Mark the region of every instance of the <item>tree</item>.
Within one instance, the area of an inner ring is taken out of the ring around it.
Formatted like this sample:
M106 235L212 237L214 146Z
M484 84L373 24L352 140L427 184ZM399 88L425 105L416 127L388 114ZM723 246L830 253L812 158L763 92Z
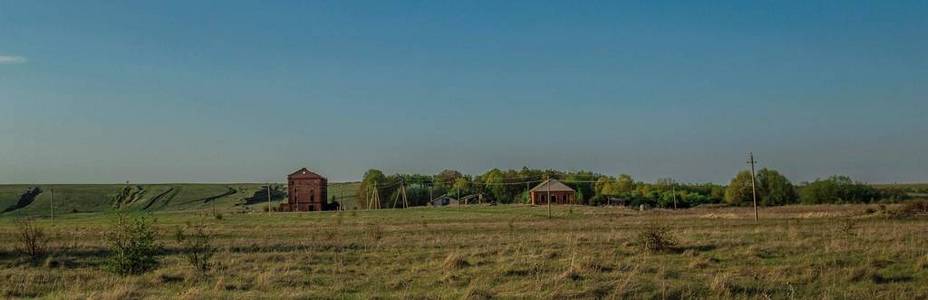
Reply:
M731 205L741 205L752 202L752 180L750 171L740 171L731 181L725 191L725 202Z
M635 189L635 183L631 176L626 174L621 174L616 181L616 191L621 194L631 193Z
M564 183L572 188L577 192L575 196L578 203L587 203L588 198L594 196L595 192L594 185L589 182L597 180L597 177L604 177L589 171L578 171L569 173L565 178Z
M757 188L758 204L766 206L781 205L796 203L798 196L794 187L786 177L774 170L764 168L757 173L756 182ZM732 205L739 205L753 203L751 172L745 170L740 172L732 180L725 192L725 201Z
M856 182L846 176L840 176L836 175L824 180L818 179L801 188L799 193L801 202L807 204L830 203L849 203L872 202L882 197L881 193L871 186Z
M450 188L453 184L456 179L463 177L462 173L458 171L454 170L446 169L434 176L434 186L437 188Z
M595 190L597 195L613 195L614 191L612 180L608 177L604 176L597 179L595 185Z
M498 169L493 169L481 176L481 177L484 184L488 192L491 193L494 199L500 202L508 203L511 199L508 196L506 192L506 187L503 185L504 181L504 175L502 171Z
M370 169L364 174L361 185L360 184L358 199L363 199L365 204L371 200L372 194L373 189L378 189L379 194L381 191L379 189L382 184L386 181L386 177L382 171L374 169ZM381 194L381 202L384 198Z
M471 184L469 180L465 177L461 177L456 179L453 184L450 192L458 196L463 196L470 190Z
M766 206L781 205L790 204L798 202L798 194L795 188L787 178L776 171L765 168L758 172L757 176L758 186L758 193L760 204Z

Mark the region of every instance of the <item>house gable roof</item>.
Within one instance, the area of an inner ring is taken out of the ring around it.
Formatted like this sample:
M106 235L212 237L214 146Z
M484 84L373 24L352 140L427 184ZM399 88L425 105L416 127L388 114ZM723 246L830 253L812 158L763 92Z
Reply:
M324 179L326 178L305 168L302 168L292 173L287 177L289 178L315 178Z
M575 190L555 179L548 179L529 191L534 192L545 192L549 191L554 192L574 192Z

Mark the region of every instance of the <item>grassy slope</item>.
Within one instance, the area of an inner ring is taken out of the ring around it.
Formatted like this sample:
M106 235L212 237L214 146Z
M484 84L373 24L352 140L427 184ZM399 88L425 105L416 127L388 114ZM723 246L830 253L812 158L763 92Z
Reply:
M14 205L17 203L20 197L25 191L32 186L26 185L0 185L0 212L4 211L5 209Z
M135 211L171 211L204 209L233 210L262 209L266 206L266 202L246 206L242 205L247 198L254 197L256 192L263 191L263 184L155 184L131 185L128 192L124 192L126 185L115 184L111 185L39 185L43 191L29 206L3 214L15 216L46 216L50 214L52 197L50 192L54 189L54 204L56 216L72 213L107 212L118 210ZM32 185L0 185L0 211L15 204L19 198ZM354 206L358 183L334 183L329 186L330 197L337 196L350 207ZM274 198L271 204L276 207L280 204L281 198Z
M0 219L0 279L0 297L130 298L139 297L176 298L461 298L480 295L507 298L837 298L866 299L897 298L928 298L928 241L921 236L928 228L928 219L893 219L866 210L878 206L837 205L829 206L793 206L763 209L761 222L755 225L750 208L700 209L638 212L622 208L554 207L554 219L546 218L546 208L518 206L422 208L399 210L262 214L227 214L221 221L191 213L167 212L154 214L168 249L178 249L169 236L173 229L187 222L204 222L217 237L219 267L201 279L175 253L162 258L162 265L151 273L123 278L102 271L99 264L103 258L101 234L112 222L112 214L72 214L59 219L55 227L47 227L73 248L57 255L71 258L70 268L53 269L21 263L11 254L13 225ZM636 234L651 223L668 226L681 245L674 251L649 254L639 250Z

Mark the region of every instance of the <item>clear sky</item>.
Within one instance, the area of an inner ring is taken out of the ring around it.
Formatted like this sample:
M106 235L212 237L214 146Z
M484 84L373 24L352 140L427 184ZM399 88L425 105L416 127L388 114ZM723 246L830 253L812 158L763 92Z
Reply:
M928 1L377 1L9 1L0 1L0 183L222 182L282 181L288 172L305 165L337 181L358 179L366 169L433 174L447 167L474 174L493 168L585 169L612 175L627 173L642 181L671 176L681 181L725 183L745 166L747 152L754 151L761 166L779 169L796 183L840 173L867 182L928 182Z

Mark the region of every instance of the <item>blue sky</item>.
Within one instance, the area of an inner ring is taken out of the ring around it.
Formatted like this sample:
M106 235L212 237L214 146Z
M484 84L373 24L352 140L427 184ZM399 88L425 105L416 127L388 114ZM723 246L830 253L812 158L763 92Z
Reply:
M627 173L642 181L669 176L681 181L725 183L745 166L745 153L754 151L762 166L778 169L797 182L841 173L868 182L928 182L928 83L928 1L683 1L646 3L611 1L273 1L220 1L191 3L187 1L4 1L0 3L0 183L208 182L281 181L289 171L305 165L337 181L358 179L369 167L391 172L436 173L446 167L476 174L492 168L586 169L612 175Z

